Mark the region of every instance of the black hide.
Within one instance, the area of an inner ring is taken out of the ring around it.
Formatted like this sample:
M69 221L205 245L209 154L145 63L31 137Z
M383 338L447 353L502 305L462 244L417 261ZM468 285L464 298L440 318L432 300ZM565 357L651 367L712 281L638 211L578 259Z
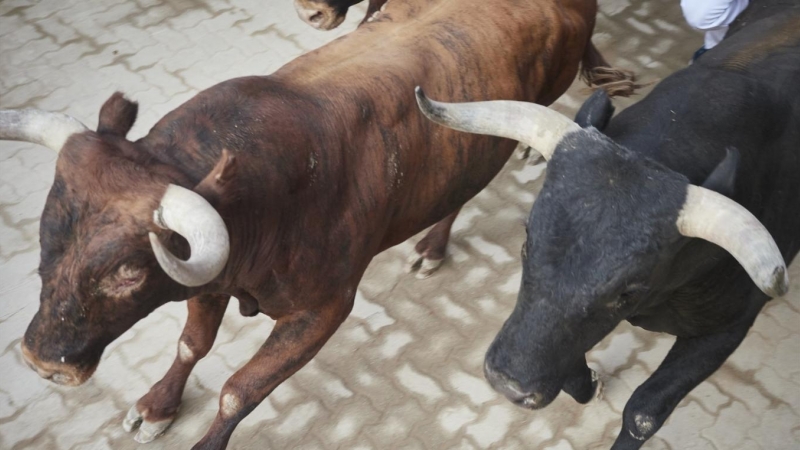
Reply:
M756 1L725 40L689 67L666 78L645 99L621 112L604 127L614 109L602 93L594 93L575 118L581 126L605 128L602 134L592 127L565 136L548 165L547 180L531 211L523 257L523 277L517 305L486 354L486 376L495 388L516 403L529 408L543 408L563 389L583 403L586 389L590 382L584 354L624 320L653 331L667 332L679 337L662 366L636 391L627 405L615 449L636 449L658 430L681 399L719 367L738 346L767 299L732 256L712 243L680 236L675 223L684 202L688 183L700 185L726 195L753 213L771 233L788 264L800 249L800 2Z

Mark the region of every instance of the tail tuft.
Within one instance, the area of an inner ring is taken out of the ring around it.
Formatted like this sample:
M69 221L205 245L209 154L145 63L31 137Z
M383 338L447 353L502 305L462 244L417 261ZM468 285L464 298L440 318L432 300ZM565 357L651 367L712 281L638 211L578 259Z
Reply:
M594 89L603 89L611 97L617 96L624 97L628 97L637 93L637 90L653 83L639 84L636 83L637 79L635 74L631 71L612 68L605 60L593 44L590 42L587 48L582 61L580 73L581 80Z

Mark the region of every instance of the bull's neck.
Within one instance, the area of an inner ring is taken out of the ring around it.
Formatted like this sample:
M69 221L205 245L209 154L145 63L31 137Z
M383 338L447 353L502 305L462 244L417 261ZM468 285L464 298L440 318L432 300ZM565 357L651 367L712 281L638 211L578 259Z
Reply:
M200 183L208 183L224 149L235 156L235 174L226 184L216 187L220 197L208 199L226 222L231 240L230 260L217 284L209 289L234 294L241 288L249 292L270 292L274 271L280 272L287 262L281 259L297 241L297 227L293 227L310 208L298 208L299 204L317 204L319 195L327 195L327 190L320 189L328 179L321 175L323 168L326 175L337 174L341 159L335 156L340 149L332 145L328 130L336 128L322 119L319 104L285 88L278 89L269 78L253 78L242 80L232 80L202 93L165 117L137 144L156 161L173 169L176 174L175 183L194 190ZM248 285L247 280L265 280L258 286ZM231 89L248 94L231 96Z
M246 93L232 92L228 85L240 80L232 80L201 93L181 107L167 115L155 125L148 135L138 141L137 145L160 163L171 167L183 173L191 182L198 183L204 179L219 161L224 149L234 155L241 170L243 163L247 164L241 172L246 176L249 169L256 169L259 175L266 176L273 171L280 171L282 177L291 176L294 170L302 171L302 167L285 166L278 168L269 163L276 158L285 158L287 153L292 153L291 157L305 150L304 142L301 136L287 142L285 138L293 130L301 131L296 116L310 116L310 108L297 105L280 98L258 97L247 97ZM236 95L240 101L227 101L231 94ZM260 88L255 80L248 88Z
M179 134L174 134L168 131L153 129L147 136L136 142L140 150L150 155L154 163L169 167L176 175L170 182L191 189L201 182L211 171L221 156L222 146L209 142L199 146L193 139L181 139Z

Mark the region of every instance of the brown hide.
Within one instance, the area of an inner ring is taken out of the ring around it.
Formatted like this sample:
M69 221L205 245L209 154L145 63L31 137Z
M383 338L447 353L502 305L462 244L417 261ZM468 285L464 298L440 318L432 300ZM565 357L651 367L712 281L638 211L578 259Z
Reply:
M229 203L215 204L227 222L232 239L231 259L220 286L236 296L242 289L258 299L262 311L277 318L297 307L298 297L309 303L323 301L310 279L323 285L349 283L353 289L373 255L406 239L448 215L481 190L501 168L516 144L506 140L454 132L426 121L418 111L412 90L421 84L431 97L451 101L510 99L551 103L573 80L590 35L595 5L576 1L557 7L550 2L421 1L390 2L380 19L320 49L300 57L271 76L234 79L207 90L164 118L139 145L160 156L165 162L186 168L198 182L212 167L224 147L237 156L238 174L232 185L246 188Z

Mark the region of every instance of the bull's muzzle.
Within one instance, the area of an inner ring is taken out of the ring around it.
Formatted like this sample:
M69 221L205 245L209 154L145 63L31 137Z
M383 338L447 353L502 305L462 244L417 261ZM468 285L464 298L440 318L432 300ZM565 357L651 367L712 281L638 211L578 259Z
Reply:
M487 362L484 366L484 373L487 380L494 390L504 395L508 400L517 405L527 409L538 409L547 405L544 396L538 392L528 392L522 388L518 383L508 376L491 368Z
M313 4L305 5L300 2L295 0L294 4L299 17L308 24L317 29L324 30L330 30L336 28L345 20L346 16L335 9L325 4Z
M77 386L82 384L91 377L94 372L96 366L88 370L81 370L73 366L62 363L55 363L42 361L35 356L23 343L21 347L23 357L28 366L33 370L41 377L60 385L69 386Z

